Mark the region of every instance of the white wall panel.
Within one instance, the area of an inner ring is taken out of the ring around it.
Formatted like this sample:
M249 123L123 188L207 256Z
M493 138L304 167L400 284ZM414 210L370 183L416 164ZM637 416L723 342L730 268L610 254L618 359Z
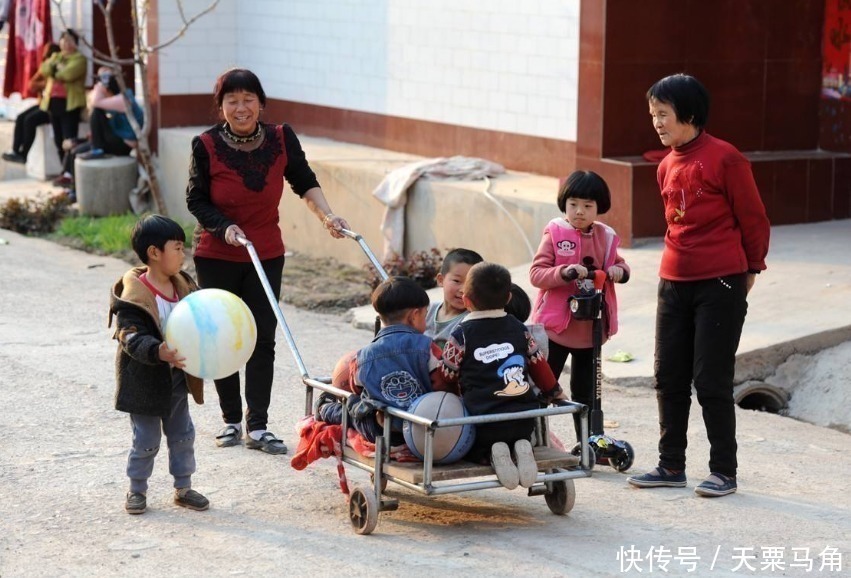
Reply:
M269 97L339 108L567 140L575 140L578 78L579 0L293 0L222 0L215 12L198 21L189 32L161 55L161 93L166 94L208 94L217 75L230 66L244 66L257 72ZM176 3L160 1L161 39L177 31ZM190 14L209 4L207 0L184 0Z

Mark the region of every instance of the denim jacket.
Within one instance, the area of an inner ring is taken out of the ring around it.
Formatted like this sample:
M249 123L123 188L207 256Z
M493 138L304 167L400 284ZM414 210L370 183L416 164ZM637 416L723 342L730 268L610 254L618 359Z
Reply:
M357 365L356 384L363 386L362 398L367 398L404 410L418 397L431 390L429 363L431 355L432 339L408 326L400 324L382 328L372 342L357 353Z

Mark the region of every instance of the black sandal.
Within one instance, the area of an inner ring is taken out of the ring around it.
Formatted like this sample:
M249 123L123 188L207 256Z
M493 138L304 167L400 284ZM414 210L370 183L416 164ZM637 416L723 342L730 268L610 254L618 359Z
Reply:
M272 433L267 431L261 435L260 440L255 440L249 435L246 436L245 444L248 449L258 449L264 452L275 455L286 454L288 450L286 445Z
M227 425L216 435L216 445L219 447L228 447L238 445L241 439L241 429L231 425Z

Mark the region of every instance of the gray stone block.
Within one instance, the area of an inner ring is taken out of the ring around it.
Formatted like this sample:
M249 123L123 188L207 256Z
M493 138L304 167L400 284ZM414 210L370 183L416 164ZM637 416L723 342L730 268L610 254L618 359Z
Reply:
M84 160L79 158L75 159L75 178L77 201L81 215L98 216L105 216L125 213L131 210L129 195L132 189L136 186L138 174L136 158L131 157L112 157L103 159Z

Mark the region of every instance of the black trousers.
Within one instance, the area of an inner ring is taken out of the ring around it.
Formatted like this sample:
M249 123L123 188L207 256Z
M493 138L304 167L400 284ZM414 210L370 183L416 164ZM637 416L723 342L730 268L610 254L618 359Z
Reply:
M15 121L12 151L26 158L33 144L36 135L36 131L39 126L50 123L50 115L46 112L41 110L38 105L34 105L17 116Z
M660 424L659 465L667 469L684 470L686 461L687 432L693 382L710 444L709 471L735 477L737 470L737 453L735 407L733 393L735 358L747 309L746 274L692 282L676 282L661 280L658 287L654 372Z
M275 335L277 320L257 274L251 262L241 263L208 258L194 257L198 284L203 288L217 288L232 292L244 301L254 316L257 328L257 341L255 349L248 361L245 370L245 382L246 422L248 431L263 430L267 428L268 410L270 404L275 354ZM241 423L243 415L239 372L215 381L224 423ZM262 265L275 297L280 298L284 256L263 261Z
M49 113L54 135L54 142L58 152L60 160L63 156L62 142L66 139L76 139L78 135L79 125L82 107L70 110L66 110L67 99L63 98L58 98L52 97L47 108Z
M90 151L92 147L90 140L77 144L67 151L63 159L63 163L62 167L63 173L67 173L73 178L75 175L75 161L77 156Z
M124 140L114 133L110 126L106 111L97 108L93 108L89 120L91 132L91 141L93 148L97 148L102 149L105 153L117 156L128 156L132 149Z
M573 349L550 341L547 361L554 375L558 380L569 356L571 360L570 383L570 391L571 401L591 406L594 398L595 380L593 362L594 348ZM581 441L580 417L577 413L573 417L577 441Z

